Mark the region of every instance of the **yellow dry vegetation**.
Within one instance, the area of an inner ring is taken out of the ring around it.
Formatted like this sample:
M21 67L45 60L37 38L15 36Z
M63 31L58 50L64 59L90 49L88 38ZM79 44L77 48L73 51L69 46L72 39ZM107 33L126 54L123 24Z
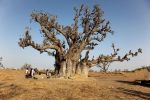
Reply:
M146 86L142 86L138 85L132 83L135 78L136 80L136 77L134 78L135 73L117 73L119 74L113 73L95 73L93 72L88 75L91 76L87 79L84 79L79 77L75 79L67 79L56 78L46 79L45 75L39 75L35 76L38 78L37 80L33 79L25 79L24 76L24 71L22 70L12 70L6 69L8 70L0 70L0 100L146 100L150 99L150 88Z

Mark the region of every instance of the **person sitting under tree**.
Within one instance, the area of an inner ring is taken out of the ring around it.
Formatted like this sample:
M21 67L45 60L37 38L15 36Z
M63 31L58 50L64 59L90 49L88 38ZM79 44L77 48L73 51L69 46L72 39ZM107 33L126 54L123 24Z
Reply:
M47 68L46 73L46 77L49 78L51 77L50 69L49 71Z

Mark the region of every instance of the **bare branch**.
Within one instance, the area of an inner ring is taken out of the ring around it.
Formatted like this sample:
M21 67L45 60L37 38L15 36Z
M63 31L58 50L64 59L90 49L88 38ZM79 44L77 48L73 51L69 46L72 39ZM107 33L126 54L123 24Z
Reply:
M95 59L89 60L86 62L90 64L88 65L93 65L91 64L95 65L99 64L108 63L106 64L111 63L117 61L121 62L125 61L129 61L131 58L136 56L140 53L142 53L142 49L140 47L137 52L133 53L130 49L129 53L126 53L123 57L117 56L118 54L119 48L116 49L113 43L112 45L113 51L114 52L110 54L112 55L108 55L104 56L106 55L101 55L97 58Z
M41 45L36 43L33 41L32 40L30 33L29 35L29 31L28 29L25 33L24 37L19 39L21 40L17 43L21 46L19 47L25 48L23 47L31 46L35 49L39 51L41 52L39 53L45 52L46 49L53 49L59 51L57 52L62 52L59 47L60 46L54 45L49 45L41 44Z

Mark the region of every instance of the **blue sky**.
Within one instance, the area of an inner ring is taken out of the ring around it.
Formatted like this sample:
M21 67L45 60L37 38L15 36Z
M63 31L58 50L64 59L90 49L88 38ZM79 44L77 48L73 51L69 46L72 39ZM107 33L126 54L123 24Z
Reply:
M133 51L138 49L139 47L143 49L143 54L139 55L138 57L132 58L132 60L128 62L119 63L113 63L110 67L110 69L133 69L139 67L143 65L150 65L149 58L150 60L150 44L149 46L150 40L150 0L0 0L0 54L3 58L3 64L8 67L19 68L25 63L29 63L38 68L52 68L55 59L51 57L46 54L41 54L30 47L23 49L19 47L17 42L24 32L25 27L29 26L32 30L31 31L32 35L36 41L41 41L39 30L39 26L35 23L30 23L30 15L33 10L40 10L45 11L58 16L58 20L61 24L68 25L72 23L73 15L73 7L77 7L81 5L81 4L85 4L91 7L96 3L100 4L100 5L104 12L104 18L110 20L112 28L115 32L114 36L110 35L101 44L95 48L95 50L90 53L92 57L93 55L98 56L98 54L110 54L112 50L111 47L111 42L115 43L117 47L121 48L120 55L122 55L132 49Z

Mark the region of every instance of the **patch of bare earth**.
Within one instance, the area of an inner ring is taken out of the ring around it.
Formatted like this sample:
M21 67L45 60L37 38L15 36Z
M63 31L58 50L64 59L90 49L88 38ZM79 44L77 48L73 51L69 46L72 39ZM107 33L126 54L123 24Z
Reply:
M68 79L70 80L62 79L46 79L44 75L38 76L37 75L38 79L37 80L31 79L25 79L24 76L24 71L18 70L0 70L0 99L3 100L55 100L150 100L150 87L146 86L142 86L133 82L137 77L137 74L133 73L120 73L116 74L112 73L90 73L88 79Z

